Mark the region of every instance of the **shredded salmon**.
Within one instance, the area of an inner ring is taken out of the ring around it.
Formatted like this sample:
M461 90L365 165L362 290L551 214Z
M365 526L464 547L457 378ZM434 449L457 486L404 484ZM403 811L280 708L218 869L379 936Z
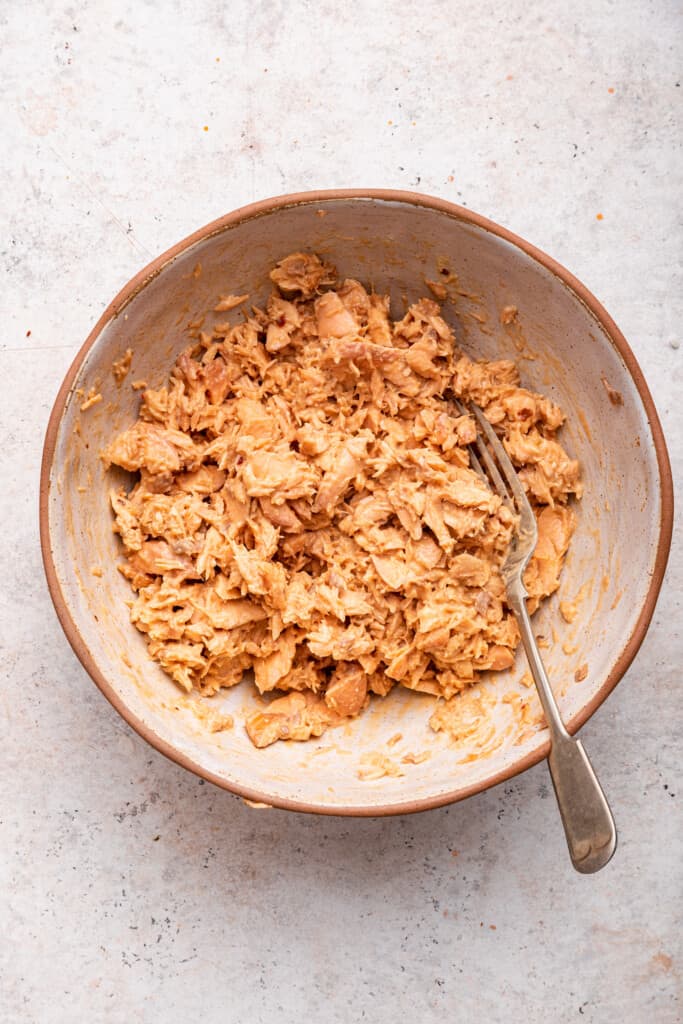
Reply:
M150 654L185 691L208 695L237 684L250 669L258 692L277 697L249 717L246 730L257 748L281 739L304 740L357 715L397 685L450 700L486 672L510 667L519 638L500 572L515 525L513 515L470 465L468 446L477 434L471 417L459 413L452 399L472 399L484 409L517 467L538 518L539 544L525 576L533 607L555 590L576 519L568 501L581 493L580 469L557 438L565 416L552 401L522 387L512 361L475 361L462 352L436 301L423 297L395 322L387 297L367 291L357 280L338 281L335 269L312 254L294 252L271 271L274 290L264 309L253 307L238 324L205 322L199 337L177 359L166 386L142 393L139 418L101 453L105 462L137 474L132 489L111 492L114 526L123 544L122 572L135 592L130 619L146 637ZM220 311L234 304L230 295L215 304Z

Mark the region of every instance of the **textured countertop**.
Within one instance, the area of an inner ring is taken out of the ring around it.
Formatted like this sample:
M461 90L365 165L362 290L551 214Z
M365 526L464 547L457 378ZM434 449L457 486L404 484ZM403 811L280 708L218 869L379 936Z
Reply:
M683 323L681 265L681 13L674 2L474 3L327 2L71 3L43 0L0 4L3 213L0 302L2 583L0 737L0 1019L5 1022L285 1022L506 1021L675 1022L682 1013L681 662L682 549L677 539L654 622L634 666L583 734L618 819L621 845L612 864L597 877L577 877L570 868L545 766L457 806L411 817L357 821L253 810L164 759L130 731L90 682L63 637L44 584L37 525L38 464L49 410L69 362L109 300L152 256L222 213L261 197L315 187L367 186L412 188L462 203L513 229L562 261L592 289L618 322L645 370L667 434L676 478L683 474Z

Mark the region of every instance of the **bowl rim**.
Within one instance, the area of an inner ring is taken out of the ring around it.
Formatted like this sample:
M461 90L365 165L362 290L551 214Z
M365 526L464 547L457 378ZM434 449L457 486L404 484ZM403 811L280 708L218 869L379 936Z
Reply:
M73 360L56 397L46 431L41 466L39 497L39 515L41 550L50 595L63 631L81 664L116 711L144 739L166 757L204 779L243 798L247 802L300 812L345 816L372 817L419 812L457 802L513 778L548 756L549 740L500 771L477 782L430 797L366 806L326 805L277 796L224 779L172 746L131 711L98 667L70 611L60 585L52 550L49 517L50 486L59 427L72 386L85 358L107 324L172 261L190 247L236 225L288 207L361 199L405 204L430 209L469 224L511 243L561 280L592 313L624 361L645 408L656 453L660 483L660 519L657 549L650 583L635 626L604 683L583 708L567 722L568 731L573 734L594 714L623 676L640 648L652 618L667 564L673 527L673 483L668 453L660 420L642 371L626 339L597 298L560 263L524 239L482 215L446 200L411 191L355 188L305 191L268 198L239 208L208 223L155 258L124 285L99 318Z

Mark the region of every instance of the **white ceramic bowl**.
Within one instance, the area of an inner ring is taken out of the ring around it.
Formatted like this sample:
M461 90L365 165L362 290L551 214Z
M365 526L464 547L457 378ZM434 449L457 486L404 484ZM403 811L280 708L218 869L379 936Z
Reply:
M558 596L546 603L536 619L539 631L556 638L545 654L550 675L564 695L559 703L572 732L605 700L634 657L652 616L667 559L672 523L672 482L661 427L640 368L621 333L593 296L562 267L527 243L478 215L443 201L409 193L383 191L302 193L257 203L210 224L155 260L127 285L106 310L75 359L57 397L45 441L41 494L41 537L49 587L65 633L88 673L127 722L160 751L203 777L256 802L325 813L384 814L420 810L461 799L524 770L547 754L547 733L543 729L517 745L509 726L510 706L498 701L490 716L500 742L478 757L476 748L455 749L427 726L434 699L400 690L377 702L359 719L306 744L282 743L256 751L242 727L244 713L255 704L251 686L238 686L219 698L219 706L234 713L235 728L212 734L182 699L176 686L147 655L145 642L128 620L129 585L115 569L120 556L108 502L111 479L97 456L112 435L136 419L139 396L128 384L137 377L160 386L187 339L182 329L214 305L218 294L249 292L256 303L269 294L268 269L291 250L306 249L330 257L342 276L352 276L391 294L394 313L427 292L424 283L445 267L458 275L459 287L443 308L463 347L472 355L519 358L521 344L523 381L555 399L569 416L563 441L584 466L585 494L559 597L574 596L583 584L587 592L571 627L558 614ZM397 762L405 752L432 751L428 761L404 767L405 775L364 782L357 777L363 753L381 751L396 732L403 737L390 752ZM492 678L487 686L496 698L514 688L525 669L521 654L512 673ZM121 388L114 382L110 366L130 345L134 352L131 375ZM519 308L520 335L500 324L500 310L511 303ZM104 399L84 413L79 408L91 386L100 391ZM587 679L573 683L575 669L587 662Z

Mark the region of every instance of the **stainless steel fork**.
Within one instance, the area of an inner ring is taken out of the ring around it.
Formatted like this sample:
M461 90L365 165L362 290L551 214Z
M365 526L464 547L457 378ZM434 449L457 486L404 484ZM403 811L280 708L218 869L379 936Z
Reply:
M526 604L527 593L523 581L523 574L537 544L536 520L521 482L501 442L480 408L470 402L467 407L456 401L459 411L473 414L479 426L477 441L469 447L472 466L497 492L518 518L518 526L501 571L506 587L508 604L518 623L524 648L549 729L551 746L548 763L573 866L581 873L595 873L608 863L616 849L617 837L615 825L609 806L581 742L567 733L538 649Z

